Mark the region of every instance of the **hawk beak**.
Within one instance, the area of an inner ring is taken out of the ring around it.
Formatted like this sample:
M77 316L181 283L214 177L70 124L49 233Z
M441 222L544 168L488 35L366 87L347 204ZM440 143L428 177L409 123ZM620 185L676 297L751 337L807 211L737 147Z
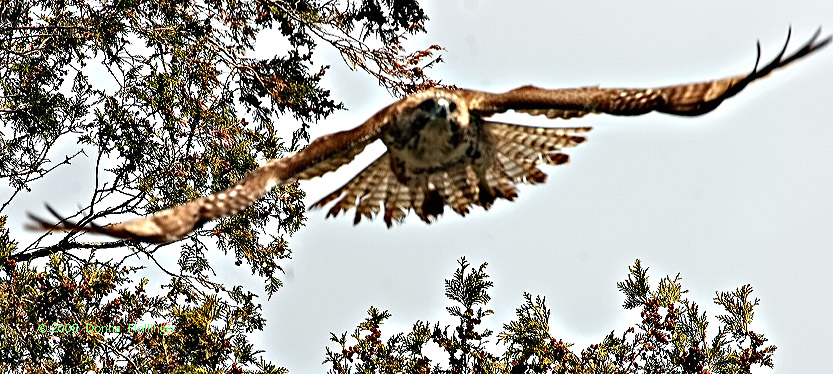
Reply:
M450 103L447 99L443 98L441 98L437 100L437 104L435 108L435 114L437 117L446 118L448 117L448 113L450 113Z

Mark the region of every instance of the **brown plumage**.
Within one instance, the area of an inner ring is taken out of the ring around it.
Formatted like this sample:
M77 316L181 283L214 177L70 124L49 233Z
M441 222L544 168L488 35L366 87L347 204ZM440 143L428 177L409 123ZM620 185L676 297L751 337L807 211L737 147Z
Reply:
M471 90L430 89L410 95L384 108L356 128L321 137L293 156L270 161L227 189L142 218L104 226L81 226L64 220L56 225L34 216L35 228L85 231L148 242L167 242L180 239L205 222L235 214L249 206L275 186L320 176L349 162L369 144L380 138L389 149L346 184L313 205L316 209L337 200L329 210L327 217L355 209L354 223L381 213L388 226L403 219L411 209L424 221L429 222L441 214L446 206L464 216L473 205L488 209L496 199L513 200L517 195L516 185L522 183L543 183L547 177L537 166L542 163L553 165L566 163L569 159L563 149L581 144L589 127L540 128L489 121L489 116L509 110L554 118L568 119L595 113L618 115L639 115L654 111L678 115L693 116L707 113L754 81L827 45L832 37L818 40L820 29L808 42L790 55L785 55L788 42L774 60L759 69L760 45L755 67L749 74L705 82L644 89L616 89L589 87L550 90L528 86L497 94Z

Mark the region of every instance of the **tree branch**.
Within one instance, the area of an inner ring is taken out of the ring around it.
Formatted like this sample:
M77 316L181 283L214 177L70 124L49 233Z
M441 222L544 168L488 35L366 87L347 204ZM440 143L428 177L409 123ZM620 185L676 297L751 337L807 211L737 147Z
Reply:
M131 239L108 242L72 242L67 240L63 240L55 245L38 248L33 251L25 253L21 253L9 256L8 259L16 262L29 261L34 259L48 256L55 253L60 253L72 249L92 249L96 250L101 249L114 248L139 245L140 244Z

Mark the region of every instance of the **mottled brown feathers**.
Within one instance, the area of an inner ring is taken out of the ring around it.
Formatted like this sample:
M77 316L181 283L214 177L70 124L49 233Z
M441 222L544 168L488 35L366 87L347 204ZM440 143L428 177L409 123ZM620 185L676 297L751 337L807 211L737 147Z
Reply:
M786 54L789 35L783 49L771 62L759 68L760 44L754 69L749 74L697 83L640 89L586 87L562 89L544 89L532 86L525 86L503 93L493 93L471 90L430 89L410 95L382 109L358 127L319 138L295 155L270 161L227 189L145 217L121 223L99 226L89 222L74 223L64 220L54 224L33 216L35 229L83 231L148 242L167 242L180 239L205 222L235 214L248 207L275 186L320 176L350 162L372 142L381 139L389 150L345 184L313 205L315 209L337 200L327 213L328 218L355 208L354 223L381 214L387 226L404 219L411 210L423 221L432 222L447 206L460 215L466 215L474 205L487 209L498 199L513 200L517 195L516 185L523 183L544 183L547 177L539 168L540 164L561 165L570 159L563 151L585 141L584 134L590 127L558 128L531 127L488 121L488 117L510 110L557 119L577 118L592 113L605 113L615 115L637 115L654 111L678 115L693 116L707 113L754 81L829 44L831 36L818 41L820 29L810 40L790 55Z
M586 139L578 134L589 131L590 127L570 128L538 128L486 121L483 125L482 142L495 145L496 152L486 162L485 174L481 178L472 165L463 165L431 174L424 183L404 184L398 182L391 168L389 153L384 154L342 187L313 204L313 208L321 207L334 200L341 197L330 209L327 215L331 217L355 207L354 223L359 223L362 217L370 218L385 207L384 220L388 226L404 218L411 208L423 221L430 222L442 213L446 205L459 214L466 215L472 206L490 207L497 198L513 200L517 193L513 185L521 183L544 183L547 176L537 167L539 163L560 164L567 162L568 156L559 152L562 148L575 146Z
M532 86L525 86L501 94L483 93L471 91L467 94L475 104L471 107L486 116L511 110L544 114L551 110L554 116L569 115L579 116L585 113L605 113L617 115L638 115L653 111L657 111L670 114L691 116L704 114L714 109L724 100L737 94L751 82L766 76L776 69L783 67L826 46L831 40L830 36L818 41L822 29L818 29L808 41L793 53L785 57L791 35L789 31L787 39L780 53L768 64L759 69L760 53L760 43L754 69L749 74L704 82L643 89L626 89L590 87L563 89L544 89Z

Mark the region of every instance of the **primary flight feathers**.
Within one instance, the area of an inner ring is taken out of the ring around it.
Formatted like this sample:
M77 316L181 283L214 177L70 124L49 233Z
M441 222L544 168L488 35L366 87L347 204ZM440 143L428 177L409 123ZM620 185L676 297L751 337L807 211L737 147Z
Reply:
M509 110L554 118L570 119L592 113L605 113L615 115L639 115L654 111L676 115L692 116L707 113L754 81L827 45L832 37L819 40L820 28L808 42L790 55L785 55L790 34L782 50L771 62L759 68L760 44L754 70L748 74L705 82L644 89L615 89L593 87L550 89L526 86L503 93L492 93L462 89L452 90L433 88L410 95L382 109L358 127L319 138L293 156L269 161L227 189L144 217L121 223L81 226L63 219L53 209L46 207L61 221L55 224L31 215L35 229L84 231L146 242L161 243L178 240L206 222L235 214L248 207L273 187L323 175L349 162L369 144L381 138L388 150L346 184L312 206L317 208L338 199L328 212L328 217L355 208L355 224L363 217L371 218L384 210L384 220L388 226L403 219L411 209L426 223L441 214L446 206L464 216L473 204L488 209L497 198L512 200L517 196L515 185L521 183L543 183L547 177L537 166L541 163L554 165L566 163L570 158L562 150L582 143L589 127L542 128L489 121L489 116Z

